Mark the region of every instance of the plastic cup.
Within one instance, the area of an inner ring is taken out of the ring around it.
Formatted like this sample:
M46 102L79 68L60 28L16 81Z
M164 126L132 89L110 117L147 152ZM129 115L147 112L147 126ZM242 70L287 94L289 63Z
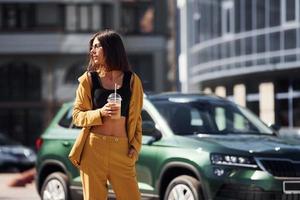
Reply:
M121 103L122 99L120 95L117 93L112 93L108 96L107 101L108 103L112 103L116 105L115 106L119 107L116 114L111 116L111 119L119 119L121 116Z

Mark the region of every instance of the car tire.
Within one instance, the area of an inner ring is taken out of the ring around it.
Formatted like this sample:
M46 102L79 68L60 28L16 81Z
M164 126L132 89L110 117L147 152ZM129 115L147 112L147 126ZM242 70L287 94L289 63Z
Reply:
M41 199L44 200L50 200L57 199L62 200L60 199L66 200L70 200L69 185L68 177L64 174L60 172L55 172L49 175L48 175L43 184L41 191Z
M183 200L187 199L192 200L204 200L203 196L203 192L199 181L193 177L185 175L181 175L173 179L169 184L166 190L165 197L164 195L164 200Z

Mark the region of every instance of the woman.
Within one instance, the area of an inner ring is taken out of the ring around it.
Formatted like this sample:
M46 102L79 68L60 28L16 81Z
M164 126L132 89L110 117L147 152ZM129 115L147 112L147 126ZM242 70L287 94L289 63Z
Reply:
M90 59L88 70L79 79L79 84L76 94L73 113L73 123L78 126L83 127L81 135L76 141L73 148L78 146L77 142L84 145L76 159L72 159L72 155L70 155L71 161L79 167L83 186L84 200L107 199L107 181L110 182L118 200L135 200L140 199L140 195L136 178L135 164L141 147L141 113L143 98L143 92L141 82L135 73L131 72L129 66L126 53L120 36L115 32L111 30L96 33L90 40ZM122 96L121 108L114 103L107 103L107 99L110 94L114 92L117 85L116 92ZM116 117L117 113L121 111L121 117Z

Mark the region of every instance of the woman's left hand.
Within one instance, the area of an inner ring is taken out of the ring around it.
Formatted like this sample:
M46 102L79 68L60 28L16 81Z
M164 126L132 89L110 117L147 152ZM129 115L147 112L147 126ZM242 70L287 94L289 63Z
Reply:
M128 152L128 156L131 158L132 158L137 154L136 150L132 147L130 147Z

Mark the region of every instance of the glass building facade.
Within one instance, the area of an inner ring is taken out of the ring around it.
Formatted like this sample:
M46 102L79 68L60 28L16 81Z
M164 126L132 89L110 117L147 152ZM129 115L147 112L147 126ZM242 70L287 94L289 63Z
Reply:
M181 77L182 91L203 90L221 94L234 100L244 99L241 103L251 109L268 123L276 123L282 126L291 128L300 127L300 16L300 0L195 0L191 1L178 1L180 29L179 71L186 72ZM242 85L245 92L235 93L235 88ZM272 105L266 104L268 108L263 107L267 98ZM267 87L270 92L261 92Z

